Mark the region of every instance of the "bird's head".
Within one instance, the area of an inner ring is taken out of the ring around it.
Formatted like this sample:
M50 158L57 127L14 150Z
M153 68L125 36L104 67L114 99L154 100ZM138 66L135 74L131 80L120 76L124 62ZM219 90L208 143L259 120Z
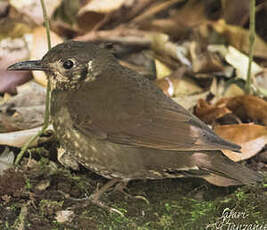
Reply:
M108 71L110 66L118 64L116 60L110 52L93 44L88 42L72 41L67 41L56 46L46 53L46 55L40 60L19 62L8 67L8 70L16 71L27 70L37 70L46 72L51 81L52 89L54 88L63 90L76 88L80 86L83 82L88 82L96 80L103 72Z

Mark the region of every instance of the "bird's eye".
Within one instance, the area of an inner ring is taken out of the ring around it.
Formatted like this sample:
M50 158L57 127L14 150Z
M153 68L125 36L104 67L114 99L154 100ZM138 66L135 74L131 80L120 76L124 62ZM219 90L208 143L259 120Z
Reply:
M63 67L66 69L71 69L74 65L74 64L72 60L68 60L64 62L63 63Z

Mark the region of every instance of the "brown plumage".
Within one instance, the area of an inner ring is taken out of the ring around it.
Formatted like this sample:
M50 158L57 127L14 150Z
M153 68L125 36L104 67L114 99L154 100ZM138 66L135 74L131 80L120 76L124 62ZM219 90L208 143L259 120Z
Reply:
M105 177L127 181L134 179L159 179L171 177L192 176L207 177L212 173L232 179L238 184L250 184L261 180L261 176L256 172L230 160L221 153L220 149L240 150L239 146L224 140L216 135L207 125L169 98L158 88L154 84L137 73L120 65L114 57L107 51L89 43L69 41L55 47L45 55L41 61L25 62L15 64L8 68L12 70L34 69L46 71L51 80L52 88L51 115L56 134L61 144L69 153L75 159L88 168Z

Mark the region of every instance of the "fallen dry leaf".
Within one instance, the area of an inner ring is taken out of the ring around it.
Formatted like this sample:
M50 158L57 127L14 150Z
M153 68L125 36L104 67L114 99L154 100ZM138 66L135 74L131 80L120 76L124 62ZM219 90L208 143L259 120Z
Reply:
M174 87L174 95L176 96L185 95L189 95L198 94L203 92L203 89L198 85L197 85L196 81L193 80L189 78L183 77L183 78L179 80L180 81L176 83L178 84Z
M1 105L0 110L0 132L5 133L3 132L8 132L34 128L42 125L43 121L45 106L45 101L46 89L43 87L32 81L18 87L18 94L8 99Z
M154 81L155 84L162 89L165 94L171 97L176 97L184 95L189 95L198 94L203 92L203 89L197 84L195 80L188 77L184 74L188 71L188 68L183 66L179 67L169 75L166 77Z
M27 46L27 42L28 38L30 41L30 36L25 36L18 38L8 38L0 40L0 69L5 69L10 65L16 62L27 59L29 56L29 51Z
M155 59L155 65L156 69L157 79L162 79L171 74L171 72L172 72L170 68L159 60Z
M240 96L244 95L245 93L244 89L240 88L235 82L236 81L231 82L233 81L226 82L224 79L214 78L213 77L210 87L210 93L214 96L210 101L211 104L215 104L217 103L222 104L224 103L225 105L224 99L225 101L229 100L227 98L233 97ZM230 86L229 84L230 82Z
M198 117L203 121L208 124L212 124L218 119L226 115L226 114L230 114L231 112L226 106L225 104L221 104L211 105L204 100L202 99L200 99L196 107L195 114Z
M40 131L42 127L37 127L39 128L35 128L27 130L18 131L6 133L0 133L0 145L6 145L16 147L21 147L34 136ZM30 146L33 146L37 145L38 141L37 140ZM49 126L48 129L52 129L52 126Z
M267 102L264 100L258 97L250 95L246 95L242 96L237 96L237 97L221 99L218 103L225 103L228 109L230 109L232 112L243 120L250 120L263 123L265 125L267 125Z
M111 17L111 12L112 12L121 8L125 1L125 0L91 0L84 6L79 10L78 15L77 22L79 26L79 28L83 31L87 31L96 30L101 27L107 22L108 22Z
M30 138L38 133L41 129L41 127L37 127L39 128L36 128L28 130L18 131L6 133L0 133L0 145L4 145L16 147L22 147ZM36 142L32 144L34 145L33 146L37 144L37 142Z
M58 211L56 212L56 216L55 218L58 223L72 222L71 221L73 220L74 216L74 212L71 210L60 210L62 211Z
M225 155L232 160L236 162L248 159L254 156L263 149L263 148L267 143L267 127L253 124L237 124L233 125L227 125L217 126L213 129L219 136L225 139L237 144L241 146L241 153L237 153L229 150L222 150Z
M161 54L162 55L170 56L171 57L177 60L179 60L178 56L177 55L177 45L169 40L169 36L167 34L159 33L148 33L148 37L149 35L151 42L152 40L151 46L152 50Z
M230 44L239 50L243 52L248 53L250 40L249 42L249 30L244 29L238 26L228 25L226 24L224 20L219 20L219 21L212 23L213 28L219 33L221 33L228 42ZM256 35L254 47L254 55L258 57L265 58L267 58L267 43L257 35Z
M12 167L13 165L14 160L15 156L13 152L9 150L8 146L7 148L6 146L4 150L0 155L0 175L3 175L3 172L8 169Z
M267 97L267 68L264 68L262 72L261 72L255 76L254 86L266 97Z
M243 96L245 94L244 90L240 88L237 84L232 84L225 90L224 95L226 97L230 97Z
M31 60L38 60L40 59L45 55L48 50L47 40L46 31L44 27L38 27L33 30L33 41L30 53L30 56ZM47 79L45 73L41 71L33 71L33 76L35 80L35 81L44 86L46 86L47 83ZM59 43L63 42L63 39L61 38L56 34L54 32L50 31L52 46L52 47Z
M210 93L214 96L210 101L211 104L214 104L223 97L223 95L225 88L225 81L220 79L214 78L213 77L211 84L209 88Z
M236 75L237 77L242 79L245 80L247 79L247 74L249 58L248 56L242 53L238 50L231 46L228 48L228 52L226 53L225 60L236 69ZM252 77L253 77L264 70L255 62L252 62L251 71L251 73Z
M40 1L32 0L9 0L10 3L17 11L23 15L25 15L30 18L34 21L34 23L41 25L44 21L42 10L41 3ZM46 0L46 8L48 17L51 17L54 11L59 5L61 2L61 0Z
M205 13L205 6L203 3L206 1L197 1L191 0L193 1L187 1L181 9L180 7L172 12L172 16L168 18L156 18L151 20L150 18L155 16L155 11L148 12L149 10L142 15L138 16L134 21L140 23L140 27L145 30L156 31L168 34L176 38L181 38L189 36L192 31L192 29L197 27L202 24L206 24L207 20ZM164 2L157 5L164 4L166 5L176 1L162 1Z
M102 1L96 0L91 0L91 1L81 8L78 14L83 14L83 13L91 11L92 12L103 13L107 13L118 9L122 6L125 1L126 0L100 0Z
M183 95L172 98L175 102L180 104L181 105L186 109L192 111L194 106L196 105L200 98L201 99L206 100L209 94L209 91L205 91L207 92L204 92L192 95Z
M155 81L155 83L158 87L162 89L162 90L167 96L172 97L174 94L174 86L173 81L168 77L164 77L166 78L160 79ZM178 78L177 81L179 81Z
M170 96L174 96L189 95L198 94L204 91L203 90L200 86L198 86L194 80L190 79L185 77L181 79L172 77L165 77L165 78L155 81L156 85L158 85L163 91L166 95Z
M32 78L30 72L28 71L13 72L7 71L6 70L7 67L12 64L26 59L29 57L29 51L27 47L26 38L28 36L22 36L24 37L11 39L12 38L2 39L0 42L0 92L2 93L6 92L11 93L16 93L16 88L17 86L26 82Z
M16 92L16 87L32 79L32 77L29 71L22 71L18 72L12 71L14 72L4 70L0 70L0 92L3 93L7 92L8 93L15 94Z
M168 8L172 5L182 0L170 0L168 1L158 2L154 1L156 2L152 5L142 13L136 17L132 20L132 23L138 23L142 24L142 22L143 22L150 19L150 18L155 16L158 12L162 11Z
M224 70L224 67L222 63L215 53L208 52L207 48L203 50L200 46L198 42L197 44L194 40L190 45L190 54L192 61L192 68L194 73L209 73L209 77L210 76L212 72L220 72Z
M222 1L221 1L223 9L223 15L225 20L228 24L237 25L243 26L247 21L249 18L249 0L242 0L242 4L240 4L240 0L224 0Z
M81 41L95 41L112 42L116 42L124 44L144 46L142 47L148 47L150 46L152 42L151 37L152 32L148 32L135 29L131 29L122 27L119 27L113 30L110 30L92 31L84 35L74 38L74 40Z
M115 21L115 24L122 24L129 21L134 19L137 15L137 17L147 10L150 5L152 5L154 0L126 0L123 6L122 10L117 10L112 16L112 20Z

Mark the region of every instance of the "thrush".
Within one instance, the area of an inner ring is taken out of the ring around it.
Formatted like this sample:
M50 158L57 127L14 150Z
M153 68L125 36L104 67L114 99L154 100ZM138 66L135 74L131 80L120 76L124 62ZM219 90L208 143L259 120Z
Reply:
M158 179L182 177L187 176L208 178L213 174L227 178L239 184L251 184L262 180L261 175L254 171L225 157L220 150L225 149L239 151L241 147L217 136L206 124L168 97L152 82L133 71L120 65L115 57L107 50L88 42L68 41L52 48L41 60L20 62L10 66L8 70L36 70L45 71L50 79L52 91L51 96L51 119L58 139L61 145L70 155L84 166L98 174L112 180L93 195L96 202L104 191L118 181L127 181L139 179Z

